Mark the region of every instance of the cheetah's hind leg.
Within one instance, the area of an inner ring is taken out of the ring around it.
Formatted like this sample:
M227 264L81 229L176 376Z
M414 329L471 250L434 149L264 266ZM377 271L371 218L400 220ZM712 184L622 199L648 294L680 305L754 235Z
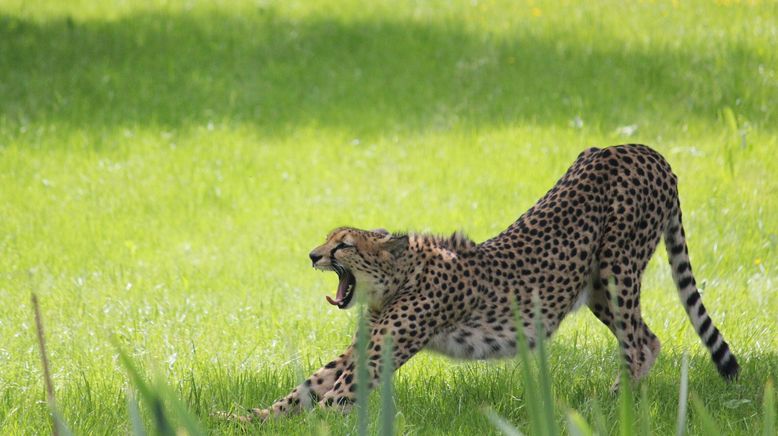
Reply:
M643 321L640 311L639 299L640 285L640 274L635 273L631 268L629 273L624 273L621 267L612 268L620 274L610 273L610 266L607 262L600 265L608 271L604 272L613 278L613 292L609 291L603 278L609 276L597 271L591 275L591 292L587 305L596 317L607 326L618 340L624 360L628 367L632 380L639 380L649 372L659 353L661 346L660 342L656 336ZM619 385L620 373L613 384L611 390L616 391Z

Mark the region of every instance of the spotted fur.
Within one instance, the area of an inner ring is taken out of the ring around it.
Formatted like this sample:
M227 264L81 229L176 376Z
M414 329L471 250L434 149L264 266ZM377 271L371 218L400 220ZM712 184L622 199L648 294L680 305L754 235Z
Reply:
M662 235L682 304L722 376L728 379L738 375L738 362L704 308L692 272L682 223L676 176L662 156L644 145L625 145L584 151L553 188L504 232L478 245L458 232L447 238L421 234L391 234L383 230L367 231L342 227L330 233L325 243L310 254L315 267L328 270L341 268L354 274L356 293L364 293L369 307L370 341L368 359L371 387L375 385L380 371L380 357L385 335L392 335L394 366L399 367L425 347L457 358L480 359L510 356L516 352L515 315L519 318L530 346L537 340L536 313L546 336L551 335L576 304L584 303L615 334L633 380L647 374L659 353L660 343L641 317L640 292L642 274ZM264 418L298 411L307 403L348 408L356 397L354 345L268 409L254 409L254 415L245 419ZM343 306L353 305L353 299Z

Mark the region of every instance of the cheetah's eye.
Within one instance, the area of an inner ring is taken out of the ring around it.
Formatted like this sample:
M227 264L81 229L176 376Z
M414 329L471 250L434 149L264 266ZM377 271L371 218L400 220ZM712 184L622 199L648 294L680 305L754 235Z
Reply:
M336 251L342 249L351 248L354 246L343 242L340 242L334 249L333 251Z

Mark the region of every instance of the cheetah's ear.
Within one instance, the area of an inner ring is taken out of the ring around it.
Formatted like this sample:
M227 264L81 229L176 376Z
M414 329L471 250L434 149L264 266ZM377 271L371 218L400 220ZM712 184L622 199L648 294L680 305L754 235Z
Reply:
M390 233L385 229L383 228L378 228L371 230L371 232L385 236L389 236Z
M409 245L409 240L407 235L401 235L399 236L391 236L389 240L383 243L383 249L387 251L395 258L401 255L404 251L408 249Z

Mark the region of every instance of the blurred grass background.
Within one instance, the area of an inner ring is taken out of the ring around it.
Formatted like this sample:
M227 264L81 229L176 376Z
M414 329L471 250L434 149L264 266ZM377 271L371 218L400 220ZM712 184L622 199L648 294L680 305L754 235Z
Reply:
M674 429L680 352L691 351L690 385L729 434L754 433L765 379L778 373L778 298L775 293L778 237L778 108L778 3L770 1L373 1L146 1L5 1L0 4L0 302L0 430L2 434L41 433L49 429L28 293L38 292L47 326L54 379L65 419L78 434L127 430L126 381L108 337L114 334L146 369L171 384L213 432L241 432L240 428L208 418L212 411L266 405L292 388L299 377L340 352L353 335L353 316L324 305L324 295L334 293L336 278L311 271L306 255L336 225L447 233L461 228L479 242L501 231L548 190L583 148L629 142L647 143L665 155L678 175L693 265L709 311L745 365L741 381L727 386L718 377L678 303L662 249L644 276L644 314L665 347L646 383L655 432L662 435ZM527 428L521 381L514 363L462 363L424 353L400 370L397 386L398 430L407 434L493 432L479 408L488 405L523 429ZM590 419L595 398L608 419L616 413L617 401L607 391L619 367L615 340L584 310L566 321L550 348L556 398ZM354 432L356 419L318 412L248 430L276 433ZM693 416L688 430L701 431Z

